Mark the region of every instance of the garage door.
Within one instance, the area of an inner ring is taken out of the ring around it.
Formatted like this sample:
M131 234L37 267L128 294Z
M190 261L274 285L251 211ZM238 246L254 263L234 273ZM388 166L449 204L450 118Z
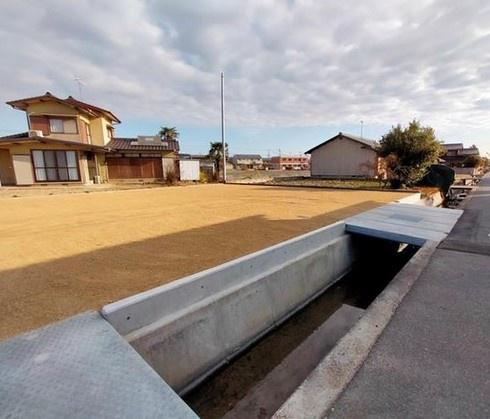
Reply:
M160 158L106 158L108 169L109 179L127 179L150 178L163 178L162 159Z

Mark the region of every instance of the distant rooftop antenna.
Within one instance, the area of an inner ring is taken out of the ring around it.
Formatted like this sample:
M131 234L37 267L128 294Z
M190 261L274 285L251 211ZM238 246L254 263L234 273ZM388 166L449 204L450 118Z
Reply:
M84 82L83 81L80 77L75 75L74 80L77 83L78 87L79 99L82 99L82 86L84 86Z
M363 125L364 121L362 119L360 122L360 137L362 140L363 136Z

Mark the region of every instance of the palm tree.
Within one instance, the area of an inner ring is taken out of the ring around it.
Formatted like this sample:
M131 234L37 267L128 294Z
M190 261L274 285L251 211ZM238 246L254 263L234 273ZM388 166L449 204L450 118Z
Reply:
M220 168L221 167L223 167L223 150L222 143L220 142L211 142L210 144L210 148L208 152L208 158L214 162L217 169L217 173L219 178ZM227 160L228 158L228 145L229 144L225 143L225 153Z
M158 134L163 141L172 141L177 140L179 136L179 132L177 131L176 127L163 127L163 125L158 133Z

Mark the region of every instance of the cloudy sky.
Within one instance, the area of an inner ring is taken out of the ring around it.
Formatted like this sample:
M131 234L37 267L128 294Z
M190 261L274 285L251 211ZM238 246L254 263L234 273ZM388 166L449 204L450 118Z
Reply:
M232 152L289 153L302 152L339 131L358 133L363 119L365 137L378 138L392 126L416 118L434 127L440 140L477 144L483 151L490 152L490 2L486 0L368 0L360 1L266 0L238 1L206 0L72 0L26 0L20 1L0 0L0 101L41 94L48 90L58 96L79 95L74 76L80 76L84 83L81 99L112 110L123 122L116 131L119 136L155 133L160 125L178 126L184 152L206 152L210 140L219 139L219 74L222 69L226 77L228 139ZM26 129L23 114L5 106L0 108L0 136Z

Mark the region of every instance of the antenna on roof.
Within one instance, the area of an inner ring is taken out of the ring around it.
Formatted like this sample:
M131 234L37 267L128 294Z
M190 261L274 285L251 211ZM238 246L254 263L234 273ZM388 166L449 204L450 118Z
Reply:
M79 97L80 101L82 98L82 87L84 84L83 80L78 76L75 75L73 80L77 83L78 87Z
M360 122L360 137L362 140L363 136L363 125L364 121L362 119Z

